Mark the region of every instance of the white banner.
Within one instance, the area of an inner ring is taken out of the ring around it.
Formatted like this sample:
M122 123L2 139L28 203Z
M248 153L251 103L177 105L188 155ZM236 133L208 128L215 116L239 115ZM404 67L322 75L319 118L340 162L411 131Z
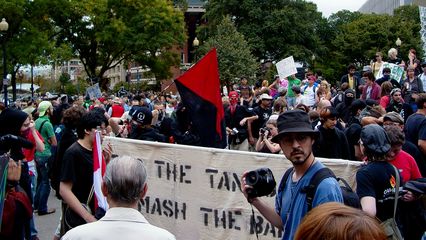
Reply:
M282 155L245 152L159 143L117 138L106 138L105 142L111 142L114 153L120 155L130 155L142 159L146 166L148 174L148 192L143 204L142 214L146 217L151 224L167 229L179 239L191 240L206 239L256 239L255 230L259 235L261 240L282 238L282 232L274 227L255 210L255 219L251 218L252 212L251 207L242 194L240 188L240 177L244 171L265 167L270 168L273 172L278 186L284 171L293 165ZM361 163L343 160L319 159L327 166L331 168L338 177L343 177L354 187L356 170ZM274 206L274 197L265 197L270 206Z
M289 57L282 60L277 63L276 64L277 71L281 80L289 76L297 73L297 71L296 66L292 55Z

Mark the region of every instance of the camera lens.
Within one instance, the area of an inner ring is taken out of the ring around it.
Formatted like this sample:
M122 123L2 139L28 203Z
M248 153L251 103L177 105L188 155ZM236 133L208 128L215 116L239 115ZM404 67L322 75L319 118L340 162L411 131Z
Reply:
M250 171L246 176L246 184L251 186L255 185L258 181L258 173L255 171Z

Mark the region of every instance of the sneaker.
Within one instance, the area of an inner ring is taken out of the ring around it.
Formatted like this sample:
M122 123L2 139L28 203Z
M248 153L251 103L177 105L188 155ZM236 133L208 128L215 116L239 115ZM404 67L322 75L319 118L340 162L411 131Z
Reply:
M41 216L50 214L55 213L56 210L54 208L50 208L52 209L49 209L45 212L40 212L39 210L38 215Z

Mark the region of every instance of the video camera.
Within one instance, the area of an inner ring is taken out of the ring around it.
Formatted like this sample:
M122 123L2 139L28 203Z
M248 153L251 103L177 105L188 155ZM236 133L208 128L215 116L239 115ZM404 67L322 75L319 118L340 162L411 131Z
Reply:
M264 196L269 195L274 197L275 193L276 182L273 175L272 171L268 168L260 168L255 170L248 172L245 179L246 179L246 184L252 187L246 190L249 198L252 198Z
M11 158L15 160L20 160L23 158L21 150L21 148L26 148L28 149L33 147L33 143L22 137L10 134L8 134L0 137L0 155L2 155L10 151L11 151Z

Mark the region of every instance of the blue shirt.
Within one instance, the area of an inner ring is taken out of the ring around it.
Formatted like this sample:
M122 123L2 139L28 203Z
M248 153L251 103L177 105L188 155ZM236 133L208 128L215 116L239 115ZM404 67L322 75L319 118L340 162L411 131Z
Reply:
M297 182L292 182L292 173L288 178L283 191L278 192L275 203L275 210L281 217L283 224L283 240L289 240L293 239L296 231L302 219L308 211L307 201L305 193L301 193L301 189L309 184L310 181L314 174L325 166L317 160L307 171L301 179ZM337 181L332 177L324 179L318 186L312 203L313 208L323 203L330 202L339 202L343 203L343 199L340 187Z

